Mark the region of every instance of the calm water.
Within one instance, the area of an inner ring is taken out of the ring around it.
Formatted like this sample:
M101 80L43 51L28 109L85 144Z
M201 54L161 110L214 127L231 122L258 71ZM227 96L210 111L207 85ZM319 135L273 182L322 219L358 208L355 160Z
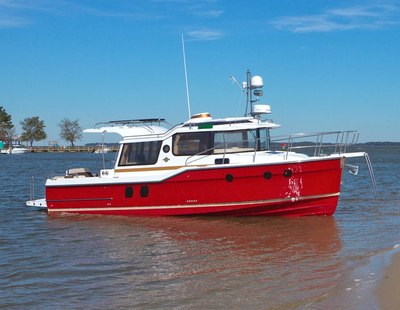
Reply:
M387 261L387 255L396 244L400 243L400 148L368 149L373 164L381 198L375 201L365 162L354 158L351 163L360 165L360 173L357 177L346 174L343 181L341 199L335 217L311 217L294 219L272 218L223 218L219 217L149 218L134 218L72 215L54 216L25 207L25 200L29 200L29 180L32 175L36 176L36 198L42 197L45 177L63 173L69 167L88 167L97 172L102 166L100 154L33 154L0 156L1 181L0 192L0 308L63 308L104 309L108 308L193 309L217 308L236 309L360 309L377 308L372 291L379 279L378 271ZM107 154L109 168L114 154Z

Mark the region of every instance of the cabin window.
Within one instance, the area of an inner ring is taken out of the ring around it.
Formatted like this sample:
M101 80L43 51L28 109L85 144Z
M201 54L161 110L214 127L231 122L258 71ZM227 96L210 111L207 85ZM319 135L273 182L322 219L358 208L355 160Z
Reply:
M214 143L215 148L214 151L215 154L220 154L225 152L229 153L250 151L254 151L256 147L257 143L257 137L256 130L242 130L236 131L215 132Z
M147 141L149 142L129 143L125 143L123 146L119 162L119 166L145 165L155 164L157 161L161 146L161 141Z
M212 148L212 132L199 132L195 133L185 133L175 134L173 138L173 154L176 155L196 155L196 154L200 155L211 154Z
M261 129L257 131L257 135L259 143L258 150L260 151L264 151L269 150L269 142L270 140L269 129L265 128L266 129Z
M259 129L255 130L247 130L225 131L206 132L184 133L175 134L173 137L173 154L177 156L205 155L216 154L233 153L260 150L258 151L268 150L269 146L269 133L268 129Z

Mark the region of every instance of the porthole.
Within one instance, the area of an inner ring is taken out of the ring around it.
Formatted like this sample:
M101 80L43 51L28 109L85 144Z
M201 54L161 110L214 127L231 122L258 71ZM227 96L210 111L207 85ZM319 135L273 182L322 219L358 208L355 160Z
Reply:
M125 196L126 198L130 198L133 197L133 187L129 186L128 185L125 189Z
M283 174L284 174L285 177L291 177L292 175L292 171L290 169L286 169L288 170L285 170Z
M168 145L164 145L163 148L162 147L164 153L168 153L170 150L170 146Z
M140 191L140 196L143 197L148 197L149 191L149 190L148 186L141 186Z
M264 174L264 178L267 179L271 179L272 177L272 173L270 172L265 172Z
M227 174L225 177L227 182L232 182L233 180L233 175L231 174Z

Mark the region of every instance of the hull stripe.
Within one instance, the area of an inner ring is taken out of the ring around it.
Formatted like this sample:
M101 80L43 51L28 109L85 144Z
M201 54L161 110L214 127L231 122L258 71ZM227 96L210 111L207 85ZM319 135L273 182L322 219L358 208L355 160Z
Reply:
M263 200L240 202L219 203L201 204L176 205L166 206L147 206L125 207L107 207L99 208L95 207L91 208L48 208L48 212L73 212L104 211L123 211L150 210L174 209L195 208L220 207L243 206L247 206L263 204L268 204L293 202L315 199L327 198L339 196L341 192L332 193L315 195L295 197L291 197L276 199ZM74 201L74 202L90 200L96 200L94 199L77 199L68 201ZM103 197L98 200L105 200ZM109 198L110 201L113 198Z

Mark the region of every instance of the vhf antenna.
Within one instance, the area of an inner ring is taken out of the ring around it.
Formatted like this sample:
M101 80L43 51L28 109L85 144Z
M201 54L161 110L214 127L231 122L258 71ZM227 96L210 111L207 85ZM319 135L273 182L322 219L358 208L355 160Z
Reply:
M185 75L186 89L187 103L188 113L189 115L188 119L192 118L191 117L190 102L189 90L187 74L186 60L185 53L184 38L182 33L182 45L183 53L184 69Z

